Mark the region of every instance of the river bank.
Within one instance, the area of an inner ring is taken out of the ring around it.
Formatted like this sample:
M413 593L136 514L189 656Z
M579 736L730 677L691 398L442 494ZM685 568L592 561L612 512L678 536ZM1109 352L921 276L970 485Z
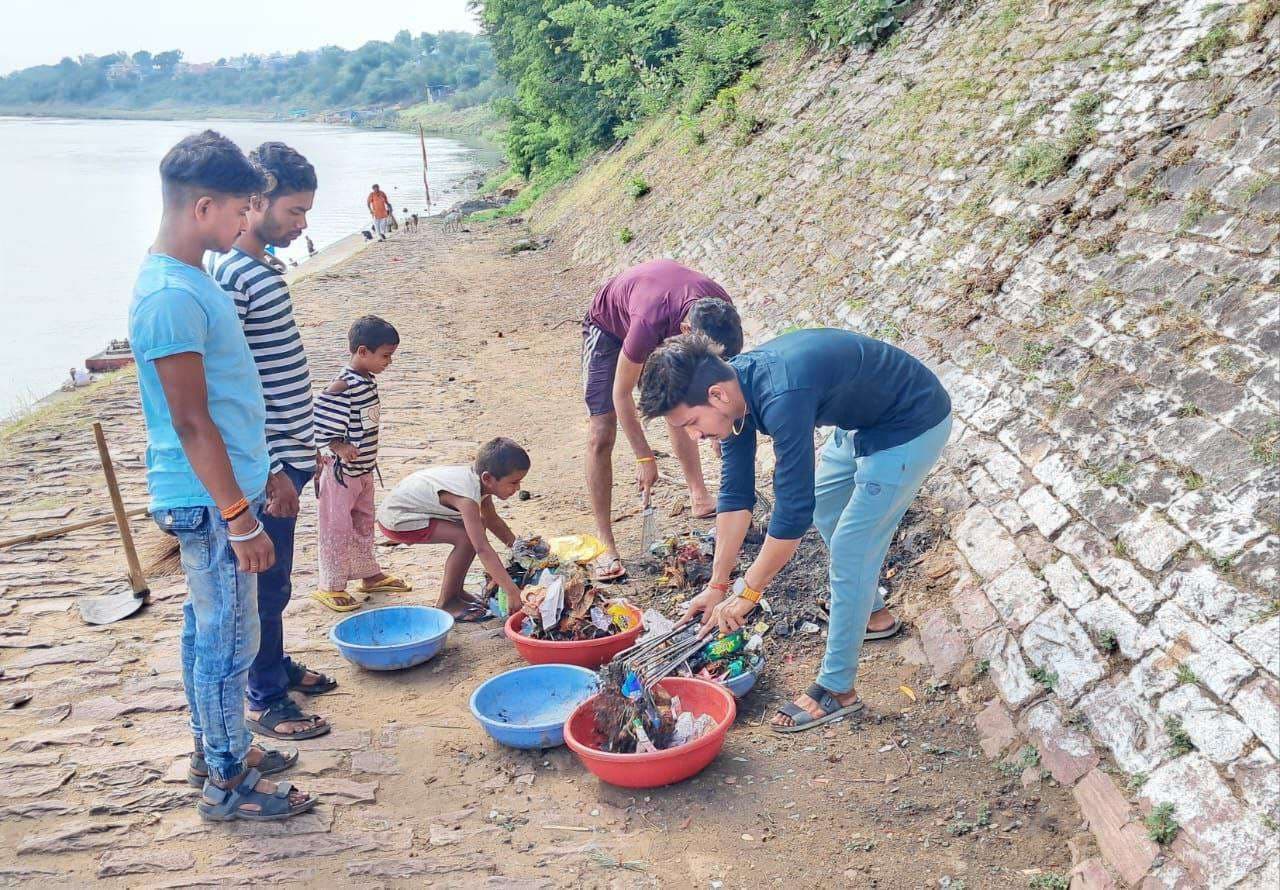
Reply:
M0 712L0 760L11 779L0 791L4 874L26 880L134 886L141 880L188 885L250 882L329 887L371 881L386 886L419 886L424 875L453 887L495 887L520 878L531 887L934 885L945 875L974 888L1019 886L1041 871L1065 872L1070 800L1051 783L999 773L978 751L970 704L991 697L988 680L973 680L962 698L948 687L929 689L916 635L867 647L862 690L871 716L796 737L777 737L764 724L776 703L810 681L822 644L818 634L770 640L770 667L760 687L741 703L739 720L718 760L697 779L671 788L635 793L600 785L564 750L520 753L496 747L471 721L467 698L481 680L521 663L496 625L457 627L444 653L420 668L393 674L363 674L340 659L325 636L335 617L304 595L315 585L315 502L309 490L303 496L287 636L289 650L342 683L337 693L308 703L332 718L335 733L303 744L302 762L289 778L324 798L315 817L269 832L199 823L182 779L187 742L176 661L182 579L151 577L154 605L126 623L91 630L78 623L74 599L123 585L123 558L110 526L0 553L0 614L7 614L0 650L0 701L31 695L24 707ZM299 276L293 288L299 323L318 384L343 365L345 328L358 313L376 312L397 324L403 338L395 362L379 382L384 402L381 467L388 486L426 463L466 462L480 442L499 433L519 438L533 456L528 498L499 506L516 532L571 533L591 528L580 468L586 433L578 391L578 320L597 279L559 244L512 253L524 227L503 221L456 236L431 225L368 245L340 263ZM89 400L69 402L7 436L0 460L0 537L107 514L107 504L87 424L103 422L129 508L145 503L143 429L132 379L123 374L102 383ZM411 595L376 598L372 605L434 602L446 551L437 547L379 548L384 567L414 582ZM618 455L615 498L623 553L637 552L639 531L625 457ZM927 579L894 587L892 602L908 620L927 611L938 594ZM681 491L665 484L659 492L663 533L689 528ZM671 610L673 601L639 571L625 595ZM665 475L680 475L662 429L651 429ZM167 540L143 519L132 525L145 553ZM938 546L944 576L949 545Z

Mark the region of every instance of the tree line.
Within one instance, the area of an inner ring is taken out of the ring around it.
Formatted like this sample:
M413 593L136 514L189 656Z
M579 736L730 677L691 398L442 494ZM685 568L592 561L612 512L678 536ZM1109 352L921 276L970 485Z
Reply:
M333 46L286 56L248 56L189 65L178 50L64 58L58 64L29 67L0 78L0 107L37 109L43 105L136 109L187 105L237 107L282 111L303 107L315 110L328 108L382 106L427 100L429 90L459 108L482 103L503 92L488 38L459 32L422 33L415 37L403 29L390 41L371 41L352 51Z
M509 121L507 158L522 175L556 179L570 174L584 155L630 134L645 117L675 107L687 114L696 113L761 59L762 48L772 40L795 40L824 49L853 45L876 45L893 35L904 0L471 0L495 53L498 70L513 86L515 94L499 103Z

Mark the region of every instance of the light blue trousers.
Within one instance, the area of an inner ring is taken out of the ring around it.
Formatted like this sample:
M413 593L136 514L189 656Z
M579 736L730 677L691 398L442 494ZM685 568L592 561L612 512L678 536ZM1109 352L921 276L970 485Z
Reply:
M845 694L854 688L859 658L870 614L885 606L878 592L880 572L896 529L928 473L936 463L951 433L951 416L907 443L862 457L854 457L852 434L838 429L824 447L816 477L814 522L830 552L830 619L825 653L817 684L834 693Z

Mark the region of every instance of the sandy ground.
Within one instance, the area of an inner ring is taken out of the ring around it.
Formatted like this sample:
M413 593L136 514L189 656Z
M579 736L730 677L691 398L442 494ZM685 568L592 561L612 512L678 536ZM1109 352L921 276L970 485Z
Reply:
M30 697L0 717L0 882L82 885L97 875L108 886L220 886L267 883L323 886L572 887L690 886L1023 887L1038 875L1068 871L1067 840L1079 830L1069 795L1029 770L997 769L978 749L971 716L993 693L971 670L965 687L929 687L914 635L866 647L860 685L869 715L810 733L780 737L766 726L773 708L812 680L822 645L817 636L769 640L770 667L760 686L745 699L722 754L703 775L675 787L635 793L600 784L566 749L529 753L504 750L486 737L469 716L468 696L483 679L521 663L496 623L458 627L441 656L418 668L393 674L364 673L344 662L326 638L335 616L304 596L315 582L314 499L303 495L294 599L286 615L289 651L342 682L338 692L303 703L332 719L334 733L302 744L302 762L288 778L323 798L315 816L276 826L210 825L197 820L183 775L188 742L176 665L182 579L152 579L155 604L131 620L96 630L79 622L74 597L123 587L122 555L111 527L0 552L0 707ZM295 303L318 384L341 368L346 326L358 314L374 311L398 325L403 345L380 383L384 406L382 468L387 486L426 462L469 462L478 443L498 433L522 440L533 456L527 499L502 506L516 532L566 533L591 530L580 465L586 424L578 393L579 319L595 282L559 246L511 255L520 226L505 224L449 237L432 224L366 248L336 266L313 270L295 285ZM0 462L0 537L105 513L107 504L88 426L90 415L103 420L130 506L145 503L141 458L144 438L133 382L126 373L10 430ZM891 604L908 619L941 602L948 586L946 543L894 583ZM445 551L439 547L380 548L385 567L413 581L413 594L373 602L434 603ZM630 506L629 460L619 454L615 504ZM624 554L638 548L639 519L627 515L619 523ZM141 519L132 526L146 551L164 541ZM667 533L688 524L660 510ZM642 578L630 590L638 601L652 598ZM674 458L663 457L665 474L680 477ZM681 497L668 485L663 501Z

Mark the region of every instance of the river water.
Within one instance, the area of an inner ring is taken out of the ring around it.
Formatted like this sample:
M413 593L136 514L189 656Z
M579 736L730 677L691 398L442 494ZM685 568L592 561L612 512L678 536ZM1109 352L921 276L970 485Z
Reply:
M212 126L248 150L266 140L281 140L300 150L316 168L319 186L308 232L318 250L369 225L365 199L375 181L392 197L396 211L425 212L421 152L417 135L294 122L73 120L0 117L0 191L4 212L0 219L0 310L5 318L0 343L0 419L18 412L68 378L68 369L104 347L109 339L126 336L127 312L136 270L156 231L160 215L158 162L168 148L186 134ZM433 212L463 198L465 175L496 160L495 151L431 136L426 140ZM302 261L307 255L302 238L280 255Z

